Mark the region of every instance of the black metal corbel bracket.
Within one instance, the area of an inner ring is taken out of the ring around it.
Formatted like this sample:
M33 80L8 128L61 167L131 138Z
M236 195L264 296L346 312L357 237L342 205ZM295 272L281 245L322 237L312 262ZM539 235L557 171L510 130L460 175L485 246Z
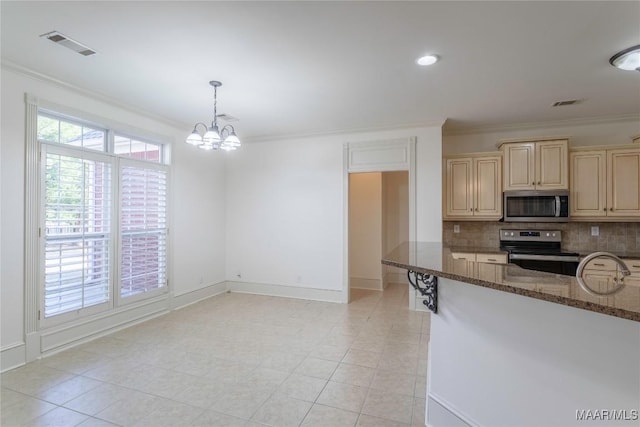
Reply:
M407 275L409 283L423 296L427 298L423 300L423 304L433 313L437 313L437 290L438 278L435 276L410 270L408 270Z

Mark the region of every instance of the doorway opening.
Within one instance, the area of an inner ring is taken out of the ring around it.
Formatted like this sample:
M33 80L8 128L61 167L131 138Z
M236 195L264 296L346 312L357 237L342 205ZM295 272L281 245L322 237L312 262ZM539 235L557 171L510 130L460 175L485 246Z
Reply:
M348 243L348 282L350 302L376 297L370 291L383 291L393 284L394 293L402 289L401 294L406 294L406 280L403 270L381 264L380 259L401 243L409 240L409 171L393 171L389 172L349 173Z

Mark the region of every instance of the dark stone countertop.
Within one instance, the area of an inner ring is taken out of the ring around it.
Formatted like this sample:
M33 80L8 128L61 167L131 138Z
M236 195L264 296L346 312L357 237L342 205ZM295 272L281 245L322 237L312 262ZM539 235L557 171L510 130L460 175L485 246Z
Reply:
M452 252L501 253L495 249L491 252L486 248L458 247L450 248L441 243L419 242L405 242L397 247L382 259L383 264L460 281L475 285L578 308L640 322L640 276L630 279L626 277L624 287L614 294L605 296L592 295L581 287L575 277L535 271L523 269L513 264L488 264L452 258ZM601 276L584 278L591 288L601 292L608 290L606 281Z

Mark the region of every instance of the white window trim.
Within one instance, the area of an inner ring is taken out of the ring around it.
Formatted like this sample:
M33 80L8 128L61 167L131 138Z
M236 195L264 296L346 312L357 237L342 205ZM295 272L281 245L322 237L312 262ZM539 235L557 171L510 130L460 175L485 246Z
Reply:
M44 322L41 303L42 282L41 277L42 254L41 245L44 238L41 234L41 220L44 216L42 208L41 179L42 179L41 144L37 137L37 126L39 113L65 119L69 116L76 123L80 116L82 124L107 129L107 137L106 150L112 150L114 129L118 134L132 135L135 139L144 140L162 145L162 164L144 161L145 166L154 165L167 168L167 200L169 204L172 199L170 191L171 175L170 165L172 141L163 136L140 130L127 125L97 117L89 113L39 99L31 94L25 92L25 253L24 276L25 287L24 302L25 359L28 363L39 358L42 350L41 335L47 330L71 327L79 322L84 323L97 316L106 316L115 315L128 306L138 306L142 303L151 304L159 297L149 293L144 293L144 301L130 299L127 304L117 305L119 294L115 280L119 279L117 266L113 274L111 311L105 310L95 314L87 312L77 319L58 322L51 320L64 315L55 316ZM167 284L158 296L169 296L171 292L170 276L171 240L170 236L171 208L167 206L167 261L166 270ZM119 192L119 167L115 166L113 172L113 187ZM91 153L97 153L101 155L117 157L110 153L104 153L79 147L73 147ZM119 239L119 226L113 243ZM115 203L111 206L119 209L119 203ZM114 265L119 265L119 261L115 261ZM59 328L52 328L54 324Z

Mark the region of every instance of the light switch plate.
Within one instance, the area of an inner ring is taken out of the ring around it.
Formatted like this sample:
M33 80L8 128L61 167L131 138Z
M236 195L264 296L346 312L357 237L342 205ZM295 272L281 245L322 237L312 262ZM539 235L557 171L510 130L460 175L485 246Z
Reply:
M599 226L592 226L591 229L591 236L599 236Z
M457 224L456 223L453 227L453 232L456 233L460 233L460 226Z

